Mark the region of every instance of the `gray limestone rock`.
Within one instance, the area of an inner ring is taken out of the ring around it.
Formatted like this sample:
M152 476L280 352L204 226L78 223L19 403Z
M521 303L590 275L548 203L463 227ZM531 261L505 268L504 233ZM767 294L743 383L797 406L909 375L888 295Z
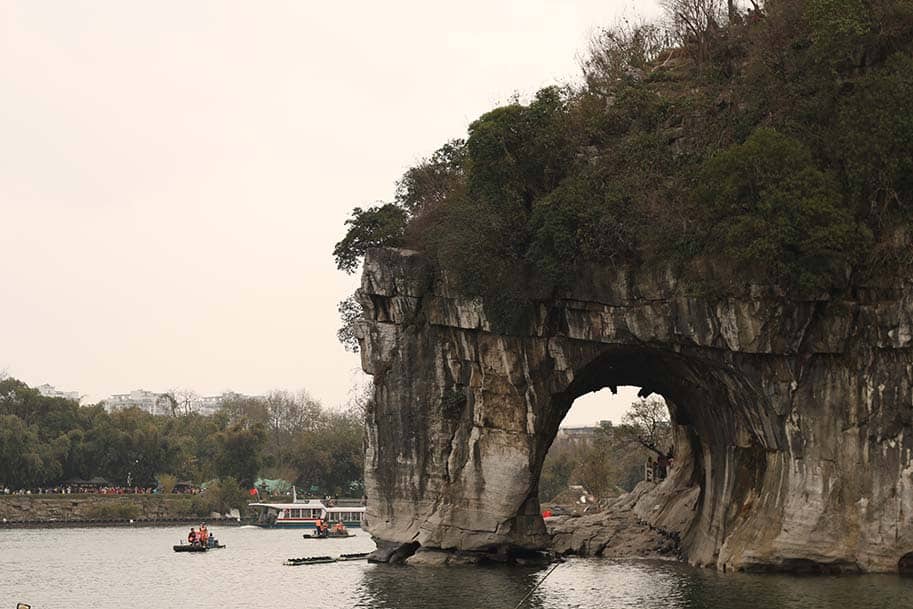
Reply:
M818 294L790 301L769 286L745 286L725 297L697 297L672 272L629 268L581 270L574 289L559 299L538 302L527 332L510 336L494 333L482 300L461 294L418 253L387 249L368 252L360 299L368 306L359 330L363 369L374 376L374 401L367 415L366 478L369 530L393 556L405 557L418 549L517 555L549 547L549 537L539 513L538 479L545 454L574 398L606 386L638 385L665 396L676 428L676 460L670 477L629 506L641 521L679 536L683 555L692 563L725 569L894 571L913 545L913 283L865 286L832 301Z

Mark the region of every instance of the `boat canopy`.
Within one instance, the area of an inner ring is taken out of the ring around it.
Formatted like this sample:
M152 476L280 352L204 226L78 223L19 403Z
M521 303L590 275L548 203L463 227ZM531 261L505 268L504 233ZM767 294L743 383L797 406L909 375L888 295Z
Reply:
M251 503L247 505L250 507L273 509L279 510L296 508L294 509L326 509L325 505L320 500L310 500L306 502L288 503Z

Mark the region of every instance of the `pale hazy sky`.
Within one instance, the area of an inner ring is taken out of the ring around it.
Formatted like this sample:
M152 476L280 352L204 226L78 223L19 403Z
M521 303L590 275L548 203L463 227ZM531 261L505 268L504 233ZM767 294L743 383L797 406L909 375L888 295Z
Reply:
M0 369L33 385L46 382L97 400L117 391L187 387L208 395L229 389L253 395L275 388L306 389L329 405L344 403L358 374L358 359L338 345L336 303L354 290L358 278L336 271L331 253L352 207L391 198L395 182L402 172L448 139L463 136L469 122L498 103L577 76L577 59L594 29L625 15L656 13L654 2L527 0L320 2L0 0ZM615 417L629 396L614 401L590 399L575 408L565 425Z

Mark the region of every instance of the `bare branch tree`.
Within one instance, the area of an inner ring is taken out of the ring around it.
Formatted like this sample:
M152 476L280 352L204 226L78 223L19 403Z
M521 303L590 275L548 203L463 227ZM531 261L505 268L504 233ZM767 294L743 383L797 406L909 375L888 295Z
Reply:
M622 425L617 428L618 437L640 445L660 455L665 455L671 445L671 425L668 409L664 400L657 397L646 399L639 399L631 404L631 409L623 418Z
M694 59L700 64L709 58L714 35L719 31L721 23L725 22L728 13L724 10L723 0L661 0L660 4L673 24L674 29L679 39L680 44L691 51ZM737 10L732 0L728 0L734 12Z
M172 416L177 416L178 414L187 415L192 413L196 404L198 403L200 396L194 390L172 388L161 395L168 401Z
M641 21L622 20L611 27L601 29L591 37L586 58L581 61L581 68L590 89L607 93L615 82L647 69L648 64L658 57L663 50L669 46L670 39L668 31L658 24Z

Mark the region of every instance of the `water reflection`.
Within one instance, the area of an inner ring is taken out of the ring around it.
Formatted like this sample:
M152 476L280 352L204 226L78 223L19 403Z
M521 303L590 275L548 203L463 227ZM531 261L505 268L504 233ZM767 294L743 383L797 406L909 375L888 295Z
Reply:
M440 568L428 567L416 568L396 566L376 565L364 572L356 595L354 607L386 609L423 608L479 609L504 607L512 609L530 590L545 571L494 566ZM529 603L530 608L543 606Z
M655 561L614 561L590 560L570 560L558 567L531 596L524 606L533 609L833 609L898 609L913 606L913 581L892 576L801 577L774 575L722 574L675 563ZM547 571L494 567L477 568L465 567L445 569L378 566L364 572L354 599L354 607L392 609L512 609L537 584Z

